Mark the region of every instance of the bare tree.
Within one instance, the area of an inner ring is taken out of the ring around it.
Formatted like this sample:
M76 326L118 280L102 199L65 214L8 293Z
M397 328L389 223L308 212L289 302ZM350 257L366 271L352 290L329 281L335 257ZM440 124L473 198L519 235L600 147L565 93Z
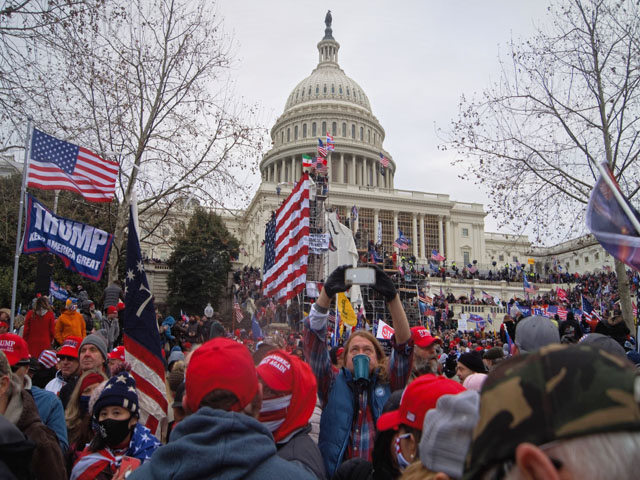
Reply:
M21 81L17 111L33 116L43 129L92 148L107 158L117 159L121 167L114 244L110 260L109 278L115 278L129 212L129 200L136 191L141 219L161 219L184 197L196 197L203 205L220 205L225 200L247 192L241 188L245 169L255 170L264 130L253 126L253 109L236 102L231 95L228 72L232 61L231 42L224 32L212 6L205 0L112 0L92 12L91 28L73 22L52 30L51 34L28 39L26 43L32 66ZM144 225L144 231L154 232L156 225Z
M598 175L597 164L604 161L608 163L629 198L634 198L640 187L640 165L637 161L640 150L638 119L640 112L640 8L634 0L566 0L549 8L551 25L538 28L537 36L528 41L511 44L499 81L489 87L476 99L461 98L458 120L453 122L450 139L445 148L453 148L463 156L454 163L462 163L468 171L462 177L486 186L491 200L490 211L503 224L533 230L539 241L560 237L558 231L570 235L584 233L584 212L590 193ZM616 271L620 285L623 314L628 325L633 325L628 283L624 264L616 260Z

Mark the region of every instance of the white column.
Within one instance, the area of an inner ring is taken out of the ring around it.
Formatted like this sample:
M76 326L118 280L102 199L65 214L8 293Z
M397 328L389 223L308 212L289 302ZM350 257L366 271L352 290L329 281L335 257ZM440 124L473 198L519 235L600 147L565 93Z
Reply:
M366 186L370 186L369 177L368 167L369 165L368 159L367 157L363 157L363 185Z
M295 183L297 181L296 174L296 160L297 158L294 154L291 159L291 163L290 172L291 179L290 181Z
M426 248L425 243L425 215L421 213L420 218L420 258L422 259L426 259L425 252Z
M398 237L398 213L397 211L393 211L393 225L394 231L393 238L394 242ZM396 253L400 250L396 247L393 248Z
M439 250L442 255L444 255L443 250L444 252L444 248L443 237L444 239L443 230L443 217L439 215L438 218L438 223L439 243Z
M345 168L344 161L344 153L340 153L339 169L338 182L343 184L345 183L344 172Z
M446 217L446 255L447 261L452 262L455 258L455 242L454 225L450 217Z
M374 209L374 240L373 238L374 244L377 244L378 238L378 233L379 213L379 209Z
M355 154L351 154L350 172L351 172L350 176L351 178L349 180L352 185L356 185L357 183L356 170L356 158Z
M417 257L418 255L418 237L417 220L417 216L415 212L413 212L412 215L412 236L413 256Z
M372 162L373 173L374 181L374 186L379 187L380 185L380 173L379 162L378 162L374 159Z

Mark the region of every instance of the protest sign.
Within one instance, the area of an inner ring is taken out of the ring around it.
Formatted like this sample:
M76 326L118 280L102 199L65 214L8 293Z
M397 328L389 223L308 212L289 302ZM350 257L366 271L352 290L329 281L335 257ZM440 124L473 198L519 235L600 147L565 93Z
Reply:
M23 253L28 254L43 252L50 252L56 254L62 261L66 268L94 281L99 281L101 277L108 258L114 236L98 228L55 215L32 196L28 194L27 220L24 240Z
M392 336L394 332L394 329L387 324L382 320L378 320L378 326L376 336L376 338L381 339L391 339Z

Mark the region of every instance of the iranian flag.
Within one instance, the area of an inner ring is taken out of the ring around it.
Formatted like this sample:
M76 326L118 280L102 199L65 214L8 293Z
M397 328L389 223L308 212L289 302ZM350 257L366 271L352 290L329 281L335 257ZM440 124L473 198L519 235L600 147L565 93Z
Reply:
M308 168L312 167L312 157L308 155L302 155L302 166L303 168L308 167Z

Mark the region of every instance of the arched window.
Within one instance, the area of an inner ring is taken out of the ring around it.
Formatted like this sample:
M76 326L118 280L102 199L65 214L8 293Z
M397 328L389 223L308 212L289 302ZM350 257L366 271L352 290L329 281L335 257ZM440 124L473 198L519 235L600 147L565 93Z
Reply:
M298 126L296 126L298 125L294 126L294 140L297 140L298 138Z
M316 85L316 92L315 92L317 96L319 93L319 85Z
M332 122L332 130L331 134L332 136L336 136L337 134L337 122Z
M364 139L364 131L363 127L360 127L360 141L363 141Z
M334 94L335 94L335 86L333 83L331 86L331 93Z
M281 144L285 143L284 142L284 131L282 131L281 134Z
M302 135L303 133L303 138L306 138L307 136L307 124L305 124L307 123L303 124Z
M290 128L287 128L287 142L290 142Z
M312 92L312 88L310 85L308 91L308 96L311 96Z
M323 93L326 94L327 92L327 86L325 83L323 86Z
M372 130L368 129L368 143L371 143L371 131Z
M348 86L346 89L347 96L350 96L350 89Z
M312 137L316 137L317 135L317 126L315 122L313 122L312 125Z
M356 128L355 124L352 124L351 131L351 135L352 139L355 139L356 137Z
M323 121L322 124L322 131L320 133L321 136L325 135L327 131L327 126L326 121Z
M343 89L341 84L339 87L339 92L341 96L343 93Z
M342 125L342 137L346 137L347 135L347 128L346 123L343 122Z

